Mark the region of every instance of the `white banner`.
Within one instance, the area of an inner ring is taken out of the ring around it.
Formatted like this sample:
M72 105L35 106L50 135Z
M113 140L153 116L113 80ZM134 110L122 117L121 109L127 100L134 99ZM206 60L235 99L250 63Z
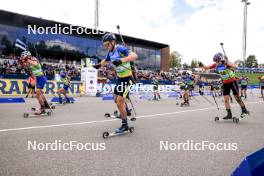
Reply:
M86 68L82 68L81 73L81 81L84 82L85 86L85 91L87 95L92 96L96 96L97 90L97 70L93 68L89 68L85 67Z

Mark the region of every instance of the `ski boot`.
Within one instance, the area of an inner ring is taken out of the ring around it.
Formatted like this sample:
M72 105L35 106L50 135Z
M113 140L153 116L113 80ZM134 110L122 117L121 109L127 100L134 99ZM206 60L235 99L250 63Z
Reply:
M63 104L63 102L61 97L59 97L59 104Z
M69 98L67 96L66 101L66 103L71 103Z
M129 127L128 126L127 120L122 120L122 124L121 127L115 130L115 133L125 133L123 132L128 131Z
M223 120L228 120L234 118L232 116L231 109L227 109L227 114L224 118L223 116Z
M242 108L242 112L240 116L242 118L246 117L245 116L250 114L250 113L246 108Z

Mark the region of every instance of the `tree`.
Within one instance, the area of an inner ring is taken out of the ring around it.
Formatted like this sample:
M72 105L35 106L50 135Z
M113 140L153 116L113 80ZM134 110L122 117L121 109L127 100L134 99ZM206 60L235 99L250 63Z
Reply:
M183 69L186 70L187 70L191 67L186 63L183 64Z
M190 68L197 68L198 67L198 63L197 59L192 59L191 63Z
M170 66L174 68L175 67L181 68L179 67L181 67L181 63L182 57L177 51L173 51L170 55Z
M245 62L245 66L249 68L256 67L258 67L258 63L256 58L255 55L252 55L248 56L248 57Z
M243 65L244 62L243 61L238 59L238 61L237 59L234 63L237 65L239 66L237 67L243 67L244 63Z

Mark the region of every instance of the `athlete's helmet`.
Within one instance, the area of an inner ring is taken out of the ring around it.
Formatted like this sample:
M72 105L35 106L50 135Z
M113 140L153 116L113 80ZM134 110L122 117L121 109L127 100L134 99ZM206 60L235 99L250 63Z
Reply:
M213 60L214 62L218 62L224 59L224 58L223 54L219 52L220 53L215 54L213 58Z
M22 59L23 58L27 58L25 57L31 56L31 53L28 51L23 51L21 54Z
M116 36L112 33L106 33L102 38L102 40L103 42L110 41L110 42L116 40Z

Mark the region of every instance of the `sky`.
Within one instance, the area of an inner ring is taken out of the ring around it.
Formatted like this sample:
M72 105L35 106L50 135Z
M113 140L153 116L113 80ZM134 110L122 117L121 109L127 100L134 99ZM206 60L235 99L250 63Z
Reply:
M100 30L113 32L117 33L116 25L120 25L122 34L167 44L170 45L170 51L176 51L182 55L183 62L190 63L192 59L197 59L207 64L212 63L212 58L215 53L222 51L219 43L224 43L224 48L231 62L242 58L243 4L240 0L150 0L100 0L99 25ZM47 0L38 2L34 0L10 0L1 2L1 9L18 13L71 24L93 28L94 26L94 9L95 5L94 0L76 0L72 1L68 0L61 1ZM247 55L255 55L260 63L264 63L264 20L262 19L264 15L264 0L250 0L251 4L248 6L247 49Z

